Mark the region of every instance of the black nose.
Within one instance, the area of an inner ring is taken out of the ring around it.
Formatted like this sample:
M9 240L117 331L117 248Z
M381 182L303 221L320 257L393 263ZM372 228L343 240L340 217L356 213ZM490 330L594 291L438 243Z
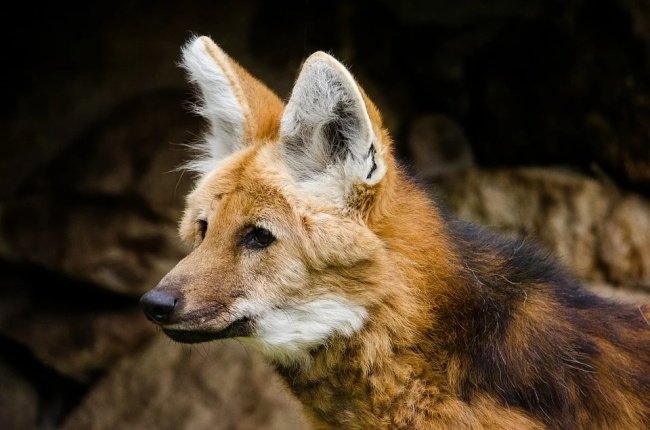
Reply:
M176 297L173 296L169 293L162 290L153 289L142 296L139 303L147 318L156 323L161 324L170 323L174 309L178 301Z

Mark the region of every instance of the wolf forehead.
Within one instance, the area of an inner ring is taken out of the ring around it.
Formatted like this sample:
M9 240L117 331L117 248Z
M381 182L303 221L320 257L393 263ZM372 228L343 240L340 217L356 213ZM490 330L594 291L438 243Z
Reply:
M199 178L194 188L188 195L186 201L186 210L181 223L181 227L186 218L191 222L198 220L208 221L214 213L220 211L224 205L238 213L239 217L254 218L275 218L286 219L298 209L297 200L294 196L288 175L280 173L278 165L259 158L264 158L261 147L252 147L235 154L222 161L219 166Z

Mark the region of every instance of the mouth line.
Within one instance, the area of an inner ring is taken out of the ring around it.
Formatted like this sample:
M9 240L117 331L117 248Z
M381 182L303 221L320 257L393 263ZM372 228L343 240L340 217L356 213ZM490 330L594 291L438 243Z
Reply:
M252 335L252 324L249 318L245 317L234 321L221 330L217 331L189 330L177 329L173 329L162 327L163 332L174 341L188 344L206 342L214 340L238 337L246 337Z

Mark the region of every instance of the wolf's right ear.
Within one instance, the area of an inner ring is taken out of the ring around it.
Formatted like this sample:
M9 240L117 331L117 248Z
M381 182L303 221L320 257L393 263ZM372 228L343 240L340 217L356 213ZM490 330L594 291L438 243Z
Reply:
M209 130L202 141L198 143L199 157L184 166L189 170L203 174L212 170L221 159L253 142L275 138L278 134L279 122L284 106L281 100L268 88L233 60L207 36L191 38L182 49L182 60L181 65L187 72L189 80L197 86L200 99L195 111L209 122Z

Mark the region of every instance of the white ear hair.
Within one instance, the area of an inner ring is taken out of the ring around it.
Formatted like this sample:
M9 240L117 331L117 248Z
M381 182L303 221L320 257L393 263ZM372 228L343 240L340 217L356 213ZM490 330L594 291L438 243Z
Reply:
M342 197L352 184L359 183L373 185L381 180L386 170L383 158L378 152L375 134L360 90L351 74L335 58L318 51L307 59L297 80L281 121L280 129L286 161L298 181L313 184L313 188Z
M191 38L182 49L182 59L181 66L187 71L190 82L194 83L198 89L200 100L195 108L196 112L207 120L210 126L208 133L204 136L204 140L198 144L199 157L195 160L189 162L185 167L190 170L203 174L213 169L221 159L243 146L245 120L248 110L238 80L227 56L210 38L204 36Z

